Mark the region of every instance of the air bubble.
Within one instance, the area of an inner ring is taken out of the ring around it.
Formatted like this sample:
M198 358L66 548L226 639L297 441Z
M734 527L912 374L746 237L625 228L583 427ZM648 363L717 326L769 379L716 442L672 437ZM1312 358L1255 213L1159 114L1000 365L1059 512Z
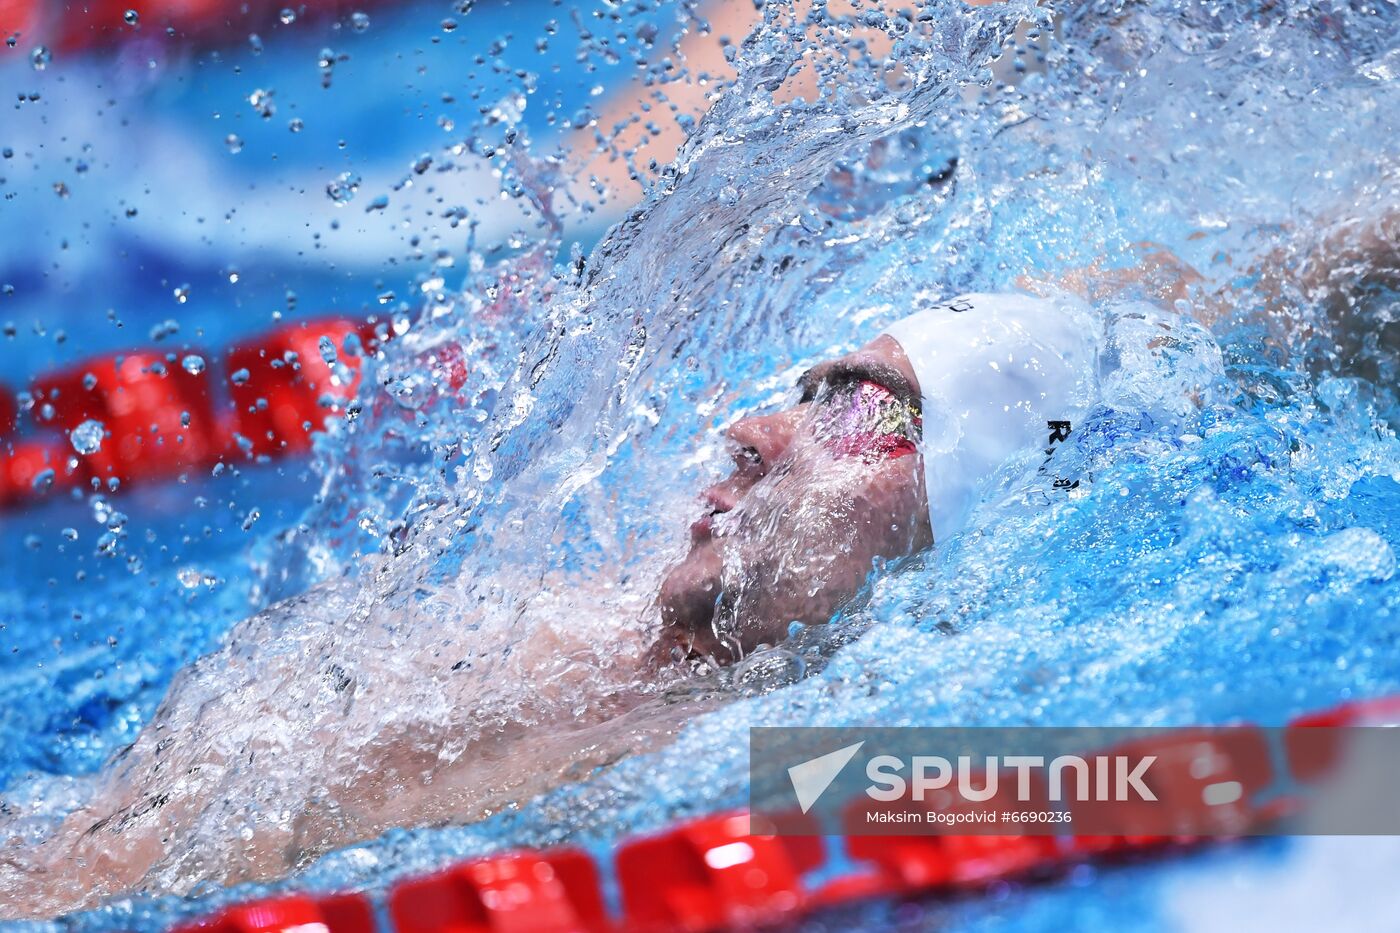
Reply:
M181 362L182 369L193 375L198 375L204 373L206 366L206 362L203 357L196 354L189 354L184 356Z
M127 9L123 15L123 20L126 25L131 27L135 27L139 26L140 19L138 11L134 9Z

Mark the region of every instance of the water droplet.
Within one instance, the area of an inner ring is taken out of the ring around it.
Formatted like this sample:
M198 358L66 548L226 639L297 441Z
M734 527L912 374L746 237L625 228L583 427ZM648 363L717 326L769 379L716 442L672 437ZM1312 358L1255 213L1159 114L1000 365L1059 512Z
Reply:
M133 27L139 26L140 19L138 11L134 9L129 9L124 12L123 19L126 25Z
M246 515L242 523L242 530L246 531L250 530L260 517L260 512L257 508L253 508Z
M225 145L230 153L236 154L242 151L243 147L243 142L240 137L235 134L231 133L225 137Z
M70 440L74 450L80 454L87 455L97 452L101 447L105 432L105 427L102 422L94 419L90 419L83 422L72 430Z
M190 374L197 375L203 373L206 367L206 362L202 357L196 354L188 354L182 360L181 364L183 369Z
M261 54L264 47L263 41L258 34L253 33L249 35L248 41L250 47L254 55Z
M75 528L67 527L61 530L62 537L69 541L76 541L80 537L78 532Z
M250 95L249 101L255 112L259 114L263 119L269 119L277 112L273 98L276 92L272 89L264 89L258 88Z
M174 297L178 303L185 304L188 299L190 291L190 287L188 283L184 283L174 289L173 292Z
M52 60L52 54L49 48L41 45L34 48L31 53L30 58L31 64L34 70L39 71L45 70Z
M288 127L291 133L300 133L305 126L301 118L294 118L289 121Z
M364 12L357 11L351 14L350 22L353 30L358 33L362 33L368 30L370 25L370 17Z
M342 173L325 187L328 197L339 205L343 205L353 199L361 180L359 175L351 171L347 171Z
M283 25L290 25L296 21L296 12L290 8L283 8L278 16Z
M233 384L238 385L244 385L249 381L251 374L247 368L242 368L231 374L230 379Z
M149 332L149 338L153 341L160 341L179 332L180 328L178 322L172 319L168 319L152 326ZM186 300L180 294L180 289L176 289L176 298L181 304ZM188 294L188 286L182 286L186 290Z
M318 347L321 356L324 362L329 366L334 367L337 361L337 352L334 344L330 337L324 335L319 338Z

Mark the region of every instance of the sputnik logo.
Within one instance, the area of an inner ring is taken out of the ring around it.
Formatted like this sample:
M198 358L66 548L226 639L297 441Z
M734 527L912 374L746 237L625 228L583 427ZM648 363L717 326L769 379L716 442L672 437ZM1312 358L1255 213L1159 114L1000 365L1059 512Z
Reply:
M866 742L862 741L821 756L803 762L788 769L788 773L802 813L806 814Z

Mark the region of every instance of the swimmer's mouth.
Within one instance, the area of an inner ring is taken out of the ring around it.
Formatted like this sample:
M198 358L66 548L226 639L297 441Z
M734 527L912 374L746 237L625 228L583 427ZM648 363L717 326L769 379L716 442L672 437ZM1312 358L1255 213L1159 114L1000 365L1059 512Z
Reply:
M731 511L736 504L730 497L715 490L710 490L702 495L702 501L709 507L709 511L690 526L691 539L692 545L698 545L712 539L713 523L715 516Z

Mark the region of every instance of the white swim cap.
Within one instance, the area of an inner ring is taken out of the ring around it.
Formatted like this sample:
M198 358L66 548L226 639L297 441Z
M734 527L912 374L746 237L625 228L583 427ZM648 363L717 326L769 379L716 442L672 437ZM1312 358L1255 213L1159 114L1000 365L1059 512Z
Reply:
M959 530L977 499L980 486L1011 455L1033 446L1044 450L1048 459L1086 412L1093 398L1099 328L1084 303L1070 296L1046 298L1009 294L966 294L902 319L885 332L898 341L911 363L922 394L922 449L930 520L937 541Z

